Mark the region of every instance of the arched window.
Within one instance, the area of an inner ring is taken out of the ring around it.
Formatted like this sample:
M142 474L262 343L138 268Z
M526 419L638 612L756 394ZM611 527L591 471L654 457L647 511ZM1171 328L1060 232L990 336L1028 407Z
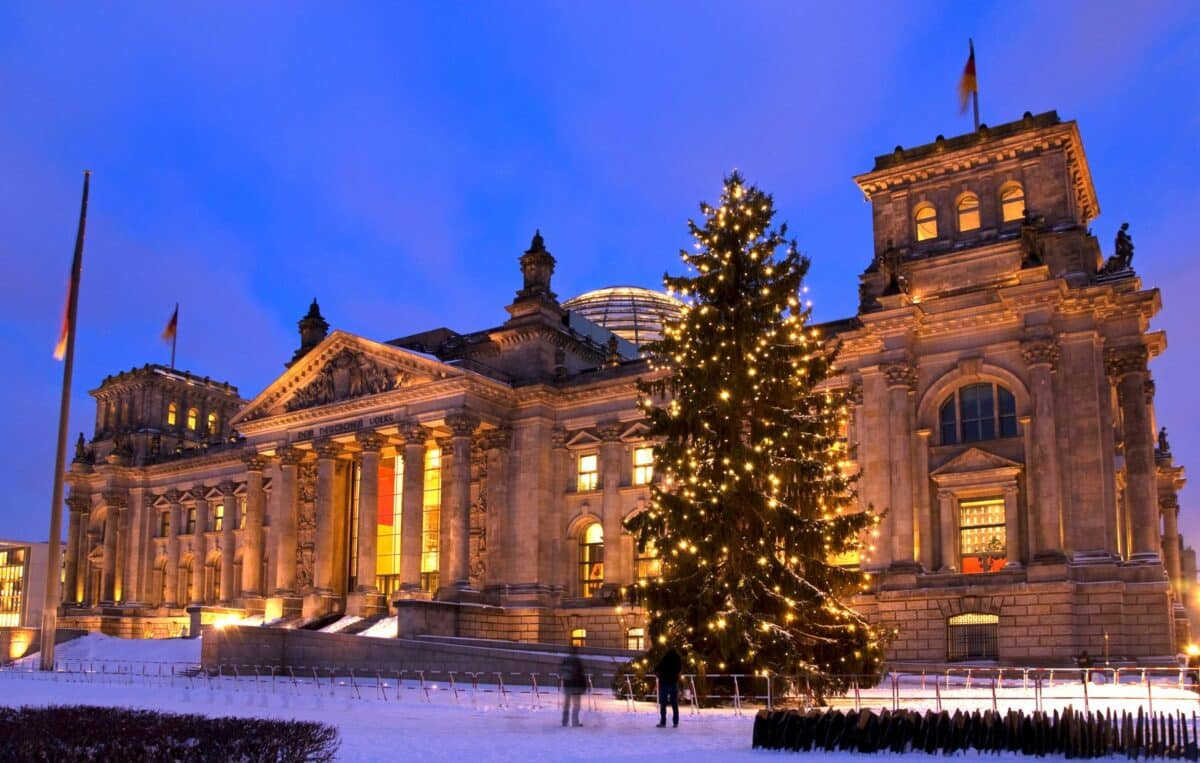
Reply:
M917 207L914 213L914 219L916 227L916 235L917 241L923 241L936 239L938 235L937 213L932 204L924 203Z
M998 616L993 614L979 613L964 613L949 617L947 625L948 660L998 659Z
M939 410L940 443L946 445L1017 436L1017 426L1014 395L1002 386L990 383L982 383L961 387L942 404Z
M218 418L216 412L210 412L207 417L207 432L210 436L214 436L218 434Z
M1013 183L1005 187L1000 194L1002 221L1007 222L1020 221L1024 219L1025 211L1025 199L1023 189L1019 184Z
M186 424L189 430L193 431L197 430L199 414L198 409L194 408L188 408Z
M600 589L604 581L604 546L603 529L600 523L595 522L588 525L580 535L579 560L580 575L579 579L581 595L585 597L591 596Z
M958 227L960 232L974 231L980 228L980 210L978 197L973 193L967 193L960 198L957 204Z
M178 405L174 402L170 402L167 409L167 417L166 422L168 426L176 426L178 419Z

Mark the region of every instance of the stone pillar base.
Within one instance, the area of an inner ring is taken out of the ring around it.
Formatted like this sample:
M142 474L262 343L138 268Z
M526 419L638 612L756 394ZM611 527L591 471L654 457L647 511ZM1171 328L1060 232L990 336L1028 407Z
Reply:
M269 622L280 619L294 619L300 617L302 612L302 598L294 593L281 591L267 599L264 614L264 622Z
M436 594L433 598L437 601L454 602L463 602L480 603L484 600L481 592L476 589L454 585L439 588Z
M917 576L922 571L918 563L911 561L894 563L888 567L883 576L882 587L886 589L908 589L915 588L917 584Z
M1065 557L1057 558L1047 555L1033 560L1026 569L1027 581L1031 583L1036 582L1063 580L1068 577L1068 567Z
M301 615L303 619L308 620L324 616L333 612L337 609L337 598L330 593L313 592L304 595L301 607Z
M244 596L242 600L242 609L246 610L247 615L264 614L266 605L266 598L258 594L250 594Z
M1162 564L1160 554L1152 552L1133 553L1127 561L1127 564Z
M556 592L552 586L534 583L510 584L496 586L488 586L483 593L483 598L490 603L508 607L546 607L556 605L561 594ZM612 593L618 596L617 586L612 585Z
M355 592L347 595L346 607L345 611L347 615L365 618L388 614L388 602L383 594L376 592Z

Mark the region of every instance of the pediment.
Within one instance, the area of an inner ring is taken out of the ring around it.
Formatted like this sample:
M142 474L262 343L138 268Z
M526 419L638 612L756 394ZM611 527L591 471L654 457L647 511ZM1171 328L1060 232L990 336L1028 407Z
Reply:
M620 440L627 443L644 441L650 429L642 422L638 421L633 423L624 430L620 436Z
M349 400L382 394L458 375L462 372L437 360L409 350L372 341L340 331L334 331L255 398L231 420L233 426L242 422L334 404Z
M958 474L999 470L1021 469L1022 464L976 447L972 447L961 453L935 470L930 473L935 476L940 475Z
M580 430L566 441L566 445L571 448L592 446L597 445L602 442L600 438L586 430Z

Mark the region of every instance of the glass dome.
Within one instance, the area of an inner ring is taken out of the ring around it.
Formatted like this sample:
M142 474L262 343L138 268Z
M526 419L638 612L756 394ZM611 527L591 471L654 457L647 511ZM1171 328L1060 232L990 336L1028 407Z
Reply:
M607 329L638 346L662 339L663 322L681 319L684 306L682 302L666 294L645 288L628 286L617 286L590 291L562 302L562 306Z

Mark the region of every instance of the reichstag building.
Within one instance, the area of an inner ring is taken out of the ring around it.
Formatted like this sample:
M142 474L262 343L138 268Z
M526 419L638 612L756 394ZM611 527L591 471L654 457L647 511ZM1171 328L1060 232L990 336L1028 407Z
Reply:
M479 331L438 329L387 340L331 331L315 300L299 323L299 344L282 376L247 400L230 384L152 364L109 376L95 390L95 433L78 443L71 471L62 624L134 637L178 634L193 618L206 623L235 616L277 627L292 627L349 614L369 623L395 615L400 635L432 634L638 649L645 643L643 612L621 602L621 590L659 572L653 550L639 554L622 522L645 508L656 476L651 445L635 404L635 381L651 372L639 349L686 308L667 295L635 287L602 288L561 302L551 288L555 259L537 234L520 260L521 283L502 323ZM1144 286L1133 268L1133 243L1124 227L1109 252L1087 227L1100 211L1077 125L1052 112L878 156L871 170L854 178L873 208L874 253L864 253L857 314L821 327L841 348L838 375L828 383L847 392L854 408L846 436L861 505L888 510L871 554L838 560L876 573L857 605L876 622L897 629L890 656L896 663L978 659L1012 663L1061 663L1081 651L1147 661L1172 655L1189 639L1187 593L1195 578L1195 557L1179 535L1177 490L1184 484L1156 411L1150 361L1167 347L1164 334L1151 328L1161 293Z

